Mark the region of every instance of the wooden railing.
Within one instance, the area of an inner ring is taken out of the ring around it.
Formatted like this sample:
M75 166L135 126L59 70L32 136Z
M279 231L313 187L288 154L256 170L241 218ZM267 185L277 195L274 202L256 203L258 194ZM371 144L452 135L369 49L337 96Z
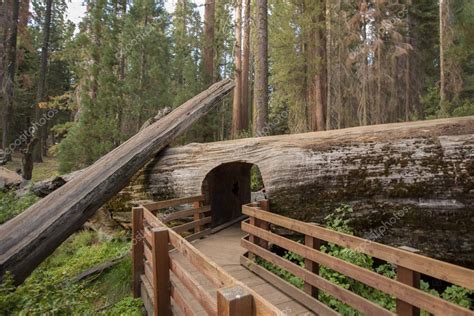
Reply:
M189 198L155 203L133 209L133 291L135 297L142 297L149 315L171 315L171 301L186 315L194 315L195 311L190 304L189 296L192 296L209 315L283 315L279 310L245 285L232 277L224 270L201 253L187 240L176 231L176 227L172 228L167 227L165 223L171 214L162 221L152 212L160 208L165 208L178 203L195 203L196 198ZM208 289L204 289L195 277L188 272L182 264L175 259L173 252L178 252L195 268L210 281L217 293L215 297L211 296ZM199 219L194 220L193 224L203 224L201 214L206 211L198 211ZM191 216L191 212L187 210L170 218L183 215ZM194 238L203 230L188 237ZM203 209L202 205L193 209ZM182 291L186 288L187 294Z
M250 235L241 240L242 246L249 251L248 256L240 258L242 263L268 281L281 288L285 288L286 293L318 313L326 315L335 313L317 299L319 290L331 295L342 302L367 315L395 315L392 312L370 301L319 276L319 265L324 266L390 295L397 299L397 315L419 315L420 309L436 315L474 315L474 312L419 290L420 273L472 290L474 290L474 271L458 266L419 255L412 252L392 247L328 229L309 223L305 223L265 211L269 202L253 203L243 207L243 214L249 216L249 220L242 223L242 230ZM397 273L396 279L392 279L319 251L320 244L324 242L335 244L377 258L395 265ZM304 291L290 285L272 273L258 265L252 260L255 255L295 275L305 282ZM269 244L278 246L303 257L306 263L304 268L271 252L268 248ZM303 244L273 233L269 229L270 225L283 228L305 236Z
M204 205L204 196L200 195L198 196L188 197L156 202L144 205L143 206L159 218L161 222L168 225L173 224L171 227L175 232L185 236L188 241L189 241L203 237L211 232L210 225L212 221L211 210L209 205Z

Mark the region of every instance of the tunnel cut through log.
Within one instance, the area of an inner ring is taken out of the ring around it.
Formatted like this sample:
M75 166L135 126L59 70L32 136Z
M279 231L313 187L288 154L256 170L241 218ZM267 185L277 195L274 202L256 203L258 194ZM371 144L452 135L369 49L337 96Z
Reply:
M202 184L202 191L205 196L206 202L211 206L213 222L211 226L216 227L238 218L242 215L241 210L242 205L249 203L251 200L251 176L252 164L240 161L236 161L219 165L210 171L206 176Z

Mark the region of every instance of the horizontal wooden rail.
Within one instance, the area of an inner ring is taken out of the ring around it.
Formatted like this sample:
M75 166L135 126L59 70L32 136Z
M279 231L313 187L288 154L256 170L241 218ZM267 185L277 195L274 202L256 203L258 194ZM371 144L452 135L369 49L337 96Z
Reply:
M253 272L279 290L316 313L318 315L333 316L340 315L339 313L323 303L319 301L277 275L256 263L245 255L241 255L240 263L248 269Z
M210 217L208 217L204 218L187 223L177 226L171 228L178 233L182 233L195 228L196 224L197 225L203 226L212 222L212 218Z
M397 309L407 316L409 310L415 313L417 307L434 314L451 315L474 315L471 311L442 299L435 297L416 288L416 279L407 276L408 272L412 273L410 268L404 270L399 267L400 277L396 280L392 279L319 251L319 246L315 247L313 239L319 244L321 240L340 245L385 260L389 258L398 264L407 263L411 267L418 266L426 262L432 268L450 267L449 271L453 271L459 275L453 276L438 272L434 274L450 280L463 278L472 279L473 271L395 248L367 241L363 239L302 222L264 211L260 208L253 205L243 207L243 213L251 218L247 222L242 222L242 230L249 234L248 240L243 238L242 245L253 255L257 255L270 262L285 269L304 280L310 294L314 295L313 289L319 289L323 290L365 314L392 315L392 313L373 303L320 277L317 273L307 266L303 268L267 250L267 244L273 244L292 252L305 258L305 265L308 262L324 266L397 298L397 303L402 307ZM306 235L306 245L294 241L279 235L275 234L267 229L269 223ZM404 256L408 255L417 263L397 257L391 251ZM465 280L464 282L454 284L464 286ZM382 249L381 255L377 252ZM472 284L467 288L472 288Z
M252 243L245 239L240 240L243 247L252 253L260 257L273 264L283 268L289 272L324 291L367 315L374 315L389 316L396 315L368 300L352 292L334 284L327 280L308 271L294 263L283 258L259 246Z
M158 216L161 221L166 224L172 221L192 216L196 213L206 213L211 211L210 205L206 205L196 209L191 209L175 212L162 216Z
M163 201L156 202L144 205L144 207L150 211L154 211L170 207L174 207L179 206L185 204L192 204L196 202L200 202L204 201L204 196L200 195L198 196L180 198Z
M474 274L473 270L465 268L423 256L404 250L392 247L354 236L338 232L308 223L297 221L280 215L267 212L253 207L243 206L243 214L253 217L296 232L345 247L383 260L435 278L441 280L464 287L470 290L474 290Z
M253 302L256 315L284 315L281 311L243 283L235 279L222 268L205 256L184 238L172 230L169 230L169 238L170 242L175 248L178 251L195 267L204 275L218 288L238 285L247 290L253 297Z
M206 291L186 270L175 260L171 258L170 262L171 270L175 275L188 290L193 296L200 304L208 314L213 315L217 315L217 305L214 298L209 295Z
M435 314L440 312L444 315L472 315L469 310L431 295L402 283L366 269L313 249L309 247L262 229L250 225L246 223L242 223L242 227L243 231L286 249L327 267L356 280L401 299L413 305Z
M171 283L170 288L171 297L183 313L184 315L188 316L192 316L196 315L186 299L184 297L180 290L178 288L175 282L172 279Z

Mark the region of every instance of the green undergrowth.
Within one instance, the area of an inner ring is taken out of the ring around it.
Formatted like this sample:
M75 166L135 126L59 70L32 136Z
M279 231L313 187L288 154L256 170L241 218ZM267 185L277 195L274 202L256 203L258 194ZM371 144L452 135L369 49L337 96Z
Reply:
M0 225L19 214L24 210L36 202L38 199L37 197L30 193L21 198L20 199L16 197L15 193L10 191L6 192L0 191Z
M23 284L16 288L12 284L10 275L0 286L0 315L95 315L99 314L108 315L141 315L142 307L142 301L131 298L131 273L130 242L125 236L111 240L91 231L82 231L72 236L35 270L32 274ZM73 281L74 277L83 272L102 263L121 257L124 259L109 269L78 282Z
M343 288L351 291L393 312L396 310L396 299L391 296L321 265L319 273L320 276ZM329 244L321 246L321 251L330 255L390 278L394 279L396 275L395 267L390 264L375 265L373 258L361 253L329 243ZM449 286L441 293L431 288L427 282L421 281L421 289L435 296L467 308L473 306L470 297L474 292L458 286ZM353 211L349 206L342 206L326 218L326 224L328 228L341 232L352 235L353 232L349 225L349 220L346 219L346 214ZM304 281L291 273L261 258L257 257L255 262L298 288L303 289L304 285ZM320 291L318 299L343 315L364 315L327 293ZM292 252L287 251L283 255L284 258L304 268L304 258ZM423 311L422 315L430 315Z

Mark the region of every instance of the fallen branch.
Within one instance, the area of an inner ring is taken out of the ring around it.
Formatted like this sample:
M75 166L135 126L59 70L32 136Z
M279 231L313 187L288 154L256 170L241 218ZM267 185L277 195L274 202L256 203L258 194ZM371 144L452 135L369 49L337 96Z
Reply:
M85 279L91 276L102 272L110 268L115 266L125 260L130 254L131 253L127 253L125 254L112 260L108 261L96 266L89 269L79 274L72 279L72 282L75 283Z

